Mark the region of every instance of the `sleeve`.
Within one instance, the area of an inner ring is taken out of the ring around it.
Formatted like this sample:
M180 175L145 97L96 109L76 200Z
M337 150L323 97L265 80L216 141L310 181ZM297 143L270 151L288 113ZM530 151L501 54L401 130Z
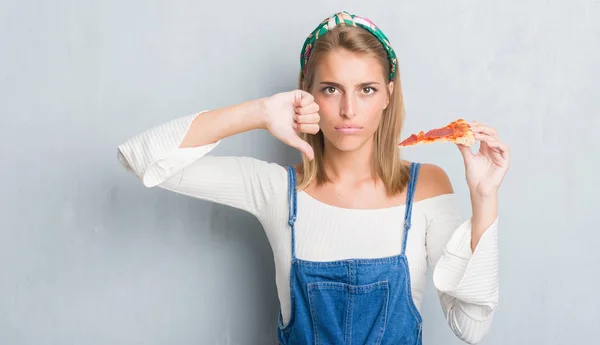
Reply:
M181 194L241 209L261 218L266 207L279 190L281 175L285 170L279 165L247 157L234 157L228 156L220 157L208 155L221 141L193 148L179 148L180 144L187 133L192 122L199 114L197 113L169 121L136 135L118 146L117 156L121 164L147 187L158 187Z
M441 198L428 218L427 237L427 252L429 264L434 267L433 276L434 285L437 289L442 308L448 324L457 337L466 343L473 344L479 343L489 331L496 308L499 302L499 286L498 219L484 232L474 252L471 248L471 220L462 222L454 194Z

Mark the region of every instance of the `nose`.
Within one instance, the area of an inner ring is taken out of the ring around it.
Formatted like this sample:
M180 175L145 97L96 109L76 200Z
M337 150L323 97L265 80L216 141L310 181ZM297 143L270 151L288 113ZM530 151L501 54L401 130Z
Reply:
M345 93L341 100L341 107L340 105L341 116L349 118L352 118L356 116L355 107L355 101L356 101L353 93Z

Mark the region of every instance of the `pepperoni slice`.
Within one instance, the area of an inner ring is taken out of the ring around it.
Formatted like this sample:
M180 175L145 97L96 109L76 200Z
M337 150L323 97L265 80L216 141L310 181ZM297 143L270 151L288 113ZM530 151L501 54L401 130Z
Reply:
M425 139L426 138L431 138L431 139L449 136L453 134L454 130L450 128L439 128L437 129L433 129L424 134Z
M413 134L410 136L399 144L399 145L403 146L406 145L410 145L415 143L418 142L419 139L417 135Z

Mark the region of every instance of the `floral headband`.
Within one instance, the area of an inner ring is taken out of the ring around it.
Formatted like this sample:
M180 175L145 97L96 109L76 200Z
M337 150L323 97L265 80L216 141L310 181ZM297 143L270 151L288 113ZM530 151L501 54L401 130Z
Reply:
M306 67L310 54L312 48L317 39L323 36L329 31L339 26L348 26L361 27L365 29L375 36L380 41L387 52L390 64L390 71L389 80L392 81L395 75L397 66L397 60L396 55L384 33L372 22L366 18L351 14L345 11L341 11L322 21L319 25L306 39L302 48L301 59L301 65L303 76L306 75Z

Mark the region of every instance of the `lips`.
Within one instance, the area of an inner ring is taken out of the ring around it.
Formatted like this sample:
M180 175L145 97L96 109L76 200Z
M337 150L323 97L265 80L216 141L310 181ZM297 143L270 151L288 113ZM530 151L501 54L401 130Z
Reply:
M362 127L353 125L344 125L342 126L337 126L335 127L336 131L337 131L344 134L354 134L358 132L362 129Z

